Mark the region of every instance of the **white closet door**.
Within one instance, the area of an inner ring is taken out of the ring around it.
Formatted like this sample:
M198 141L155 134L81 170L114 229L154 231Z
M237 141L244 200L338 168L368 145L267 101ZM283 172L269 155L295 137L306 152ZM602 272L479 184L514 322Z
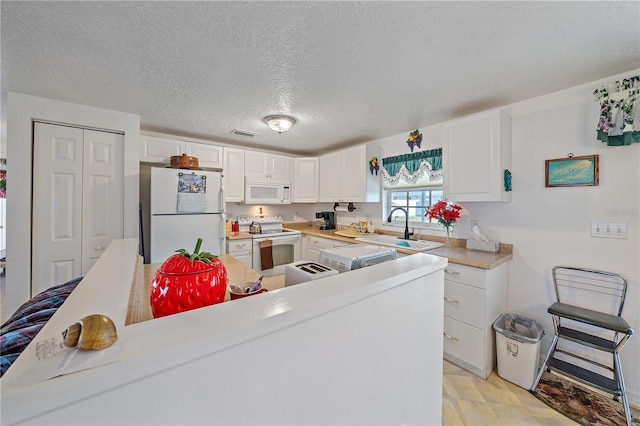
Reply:
M82 232L82 184L83 162L83 129L38 123L34 125L34 144L32 238L32 296L56 284L64 283L70 279L81 276Z
M124 140L122 135L90 130L84 130L83 194L82 237L82 275L85 275L113 239L123 238L123 146Z
M86 274L112 239L123 237L123 147L124 139L122 135L50 124L36 123L34 133L34 152L32 268L32 296L52 286Z

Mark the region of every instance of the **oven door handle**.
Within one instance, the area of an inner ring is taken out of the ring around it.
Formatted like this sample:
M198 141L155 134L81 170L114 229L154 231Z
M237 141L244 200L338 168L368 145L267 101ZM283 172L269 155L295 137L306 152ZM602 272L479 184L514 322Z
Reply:
M287 242L293 242L300 241L301 239L301 235L300 235L295 236L277 237L256 238L253 239L254 244L259 243L266 240L272 240L274 244L278 243Z

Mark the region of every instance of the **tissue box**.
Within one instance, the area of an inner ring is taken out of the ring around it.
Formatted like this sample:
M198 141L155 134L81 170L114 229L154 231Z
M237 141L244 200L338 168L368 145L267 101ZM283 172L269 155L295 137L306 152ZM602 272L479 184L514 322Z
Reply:
M495 253L499 251L499 242L492 241L476 240L468 239L466 242L466 249L473 250L482 251Z

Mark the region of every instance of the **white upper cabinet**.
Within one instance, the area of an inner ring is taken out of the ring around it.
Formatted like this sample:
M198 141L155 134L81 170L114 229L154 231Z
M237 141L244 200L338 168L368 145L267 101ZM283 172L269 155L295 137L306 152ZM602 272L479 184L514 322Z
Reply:
M294 158L294 171L292 183L293 191L293 197L292 202L297 203L314 203L318 201L319 160L318 157L305 157L301 158Z
M381 202L381 174L370 173L369 162L374 156L380 160L381 151L379 147L366 144L320 156L319 167L321 179L319 186L319 202Z
M511 201L511 192L505 191L504 178L504 170L511 170L511 126L510 117L501 110L493 110L446 123L443 127L443 187L445 196L449 201L462 202L485 201Z
M223 167L223 150L221 146L186 142L186 151L187 155L198 158L200 167L222 169Z
M241 149L224 147L223 151L224 153L223 182L226 202L244 203L244 181L245 151Z
M252 177L282 179L291 179L291 157L280 155L245 150L245 176Z
M185 141L163 138L141 135L140 138L140 162L161 163L170 164L170 156L177 156L186 153L186 148Z
M221 169L223 166L222 147L213 145L190 142L182 140L141 135L140 142L140 162L170 164L170 157L184 154L198 158L199 166L205 168L210 168Z

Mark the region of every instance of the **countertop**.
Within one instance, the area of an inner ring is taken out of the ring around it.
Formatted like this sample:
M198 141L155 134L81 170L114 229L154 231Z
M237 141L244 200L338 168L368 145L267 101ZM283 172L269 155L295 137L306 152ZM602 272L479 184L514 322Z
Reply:
M136 267L139 272L133 282L130 293L125 325L129 325L154 319L151 310L149 301L150 291L150 283L156 271L162 264L146 264L142 265L140 261ZM227 271L227 283L231 285L235 285L247 282L253 282L257 281L261 274L249 268L232 256L227 254L219 256ZM283 287L284 281L278 277L265 277L262 282L262 286L268 290L272 291ZM230 301L230 295L227 287L224 302Z
M512 244L500 244L499 252L493 253L466 249L466 239L451 239L451 247L446 248L444 247L424 252L430 254L448 258L449 263L459 264L484 269L492 269L499 265L512 259ZM315 228L313 222L295 222L283 224L285 228L297 230L304 234L337 240L352 243L364 244L363 242L357 241L353 238L346 237L335 234L336 230L320 230ZM416 238L431 241L444 242L444 237L420 235ZM380 234L400 236L400 234L381 230L376 230L376 234ZM416 252L397 247L398 253L413 254Z
M243 232L227 232L226 235L226 239L229 240L249 239L253 239L253 235L249 233Z

